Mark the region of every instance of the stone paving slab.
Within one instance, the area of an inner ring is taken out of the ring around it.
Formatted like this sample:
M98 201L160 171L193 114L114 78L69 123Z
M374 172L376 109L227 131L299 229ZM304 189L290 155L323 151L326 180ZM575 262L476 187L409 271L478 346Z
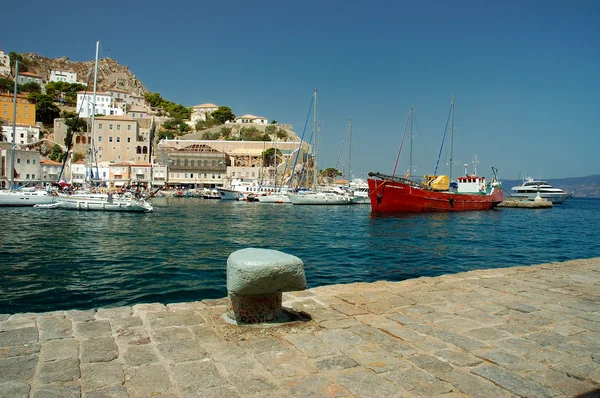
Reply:
M266 327L231 325L222 318L227 306L226 299L164 305L157 303L82 311L76 310L34 314L0 314L0 397L407 397L430 396L455 397L600 397L600 258L530 266L485 270L396 282L360 283L320 287L284 295L284 307L308 314L302 321Z

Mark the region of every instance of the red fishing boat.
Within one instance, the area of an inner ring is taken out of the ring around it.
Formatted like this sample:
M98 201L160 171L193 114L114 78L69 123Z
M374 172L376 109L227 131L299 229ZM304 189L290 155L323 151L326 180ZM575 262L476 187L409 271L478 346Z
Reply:
M423 182L419 183L406 178L389 176L378 173L369 173L368 183L369 187L371 208L372 212L383 213L387 212L462 211L487 210L494 208L503 200L502 185L494 178L488 183L484 177L473 175L466 175L457 178L457 188L450 190L447 176L424 176Z
M485 178L477 175L476 160L475 161L475 172L469 175L465 164L465 174L459 177L451 184L451 177L445 175L437 175L437 165L433 175L425 175L420 183L410 178L409 173L412 169L412 124L413 112L412 107L407 122L407 128L410 121L410 139L411 151L409 171L404 177L395 176L396 166L391 176L378 173L369 173L368 185L372 212L382 213L393 212L423 212L427 211L440 212L488 210L493 208L503 201L502 185L497 179L497 170L492 166L494 177L488 183ZM454 95L446 127L446 132L452 114L451 143L453 138L454 112ZM450 154L450 176L452 175L452 144Z

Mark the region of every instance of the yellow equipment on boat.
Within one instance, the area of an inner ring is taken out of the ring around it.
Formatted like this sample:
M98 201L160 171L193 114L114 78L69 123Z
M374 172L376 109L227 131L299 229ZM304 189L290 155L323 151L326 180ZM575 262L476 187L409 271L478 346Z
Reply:
M445 175L435 176L437 175L425 175L423 177L422 184L427 186L434 190L439 191L447 191L449 188L449 177Z

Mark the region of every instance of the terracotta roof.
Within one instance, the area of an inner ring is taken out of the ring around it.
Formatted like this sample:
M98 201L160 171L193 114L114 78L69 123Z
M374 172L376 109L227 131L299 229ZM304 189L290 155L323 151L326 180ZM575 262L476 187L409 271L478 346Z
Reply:
M133 167L150 167L153 165L149 163L135 163L130 165Z
M218 106L214 104L210 103L204 103L206 104L202 104L191 107L193 108L218 108Z
M36 77L41 79L42 77L33 73L29 72L19 72L19 75L27 76Z
M95 117L95 120L113 120L132 121L137 121L137 119L126 116L111 115L107 115L105 116L101 116Z
M48 159L46 160L41 160L40 163L41 164L45 165L60 166L63 164L59 162L58 162Z
M239 119L267 119L267 118L260 116L256 116L249 114L245 114L247 115L240 116L236 118L236 120Z

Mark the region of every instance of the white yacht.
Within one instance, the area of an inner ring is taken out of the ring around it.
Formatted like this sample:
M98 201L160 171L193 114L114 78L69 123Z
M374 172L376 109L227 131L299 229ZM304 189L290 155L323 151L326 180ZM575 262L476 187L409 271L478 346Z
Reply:
M533 200L537 195L539 191L541 197L550 201L554 204L558 204L562 203L567 199L574 195L559 188L555 188L546 181L536 180L530 177L527 177L522 185L516 186L511 188L510 196L516 198L523 198Z
M35 188L21 188L14 190L0 190L0 206L32 206L40 204L50 204L55 201L56 197L43 190L39 190Z

